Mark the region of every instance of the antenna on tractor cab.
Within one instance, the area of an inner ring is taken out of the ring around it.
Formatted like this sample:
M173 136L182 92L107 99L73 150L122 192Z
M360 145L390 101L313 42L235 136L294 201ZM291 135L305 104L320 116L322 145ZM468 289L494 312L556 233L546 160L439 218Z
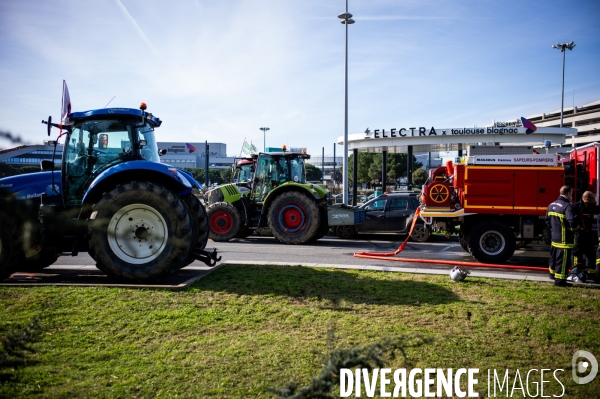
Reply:
M113 97L103 108L106 108L114 99L115 97L116 99L116 95L114 96Z

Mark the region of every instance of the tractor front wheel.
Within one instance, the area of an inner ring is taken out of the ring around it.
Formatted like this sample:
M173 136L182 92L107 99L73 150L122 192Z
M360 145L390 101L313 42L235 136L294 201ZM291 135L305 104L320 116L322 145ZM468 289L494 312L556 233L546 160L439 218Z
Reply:
M312 199L301 193L292 191L283 193L274 200L269 209L268 214L268 222L275 238L282 243L291 244L302 244L310 241L319 230L321 224L321 220L317 203Z
M102 199L94 206L90 224L89 253L96 260L98 268L113 277L130 280L153 280L164 276L182 267L187 259L193 245L193 227L189 212L180 198L162 186L149 182L132 182L118 186L104 195Z
M239 211L231 204L224 202L218 202L209 206L207 211L209 223L209 238L217 242L223 242L228 241L235 237L239 230L241 225L241 217Z

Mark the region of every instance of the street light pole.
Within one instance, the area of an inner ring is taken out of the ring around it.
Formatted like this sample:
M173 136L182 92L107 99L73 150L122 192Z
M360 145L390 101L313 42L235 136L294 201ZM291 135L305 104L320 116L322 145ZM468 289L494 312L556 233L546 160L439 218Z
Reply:
M562 91L561 110L560 127L563 128L563 120L564 98L564 87L565 65L565 57L566 49L572 50L576 45L574 41L565 44L563 43L558 43L551 48L559 49L563 54L562 77Z
M263 142L264 148L264 152L266 152L266 131L270 130L270 128L268 127L262 127L259 129L263 131L263 137L264 141Z
M343 172L343 204L347 206L348 204L348 189L349 191L348 182L348 25L352 24L355 22L352 18L352 14L348 13L348 0L346 0L346 8L345 12L338 15L338 18L342 19L341 23L345 25L345 102L345 113L344 136Z

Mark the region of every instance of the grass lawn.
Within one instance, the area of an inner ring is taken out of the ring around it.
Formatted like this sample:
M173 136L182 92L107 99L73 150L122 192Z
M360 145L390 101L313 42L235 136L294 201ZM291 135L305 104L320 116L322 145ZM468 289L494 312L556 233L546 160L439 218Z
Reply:
M0 288L0 336L23 327L47 304L41 318L43 334L26 368L0 370L0 397L21 398L196 398L273 398L267 387L282 387L293 379L306 386L321 370L320 359L313 351L327 352L326 334L333 326L338 347L364 346L388 337L416 333L436 338L434 343L407 351L413 366L424 368L480 368L478 391L487 395L487 369L520 371L524 384L527 371L533 368L564 369L558 376L566 388L566 398L600 398L600 376L588 385L576 385L571 378L571 358L576 349L587 350L600 359L600 290L581 287L558 289L550 284L471 278L464 283L452 283L448 277L385 272L351 271L274 266L224 266L185 291L177 292L104 288L72 288L58 287ZM559 395L563 390L550 374L545 374L545 395ZM401 357L385 363L391 369L404 367Z

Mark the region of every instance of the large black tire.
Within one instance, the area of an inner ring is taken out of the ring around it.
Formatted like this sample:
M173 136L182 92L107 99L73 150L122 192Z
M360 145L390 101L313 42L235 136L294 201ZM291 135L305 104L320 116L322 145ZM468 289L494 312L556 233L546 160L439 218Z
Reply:
M467 244L471 254L475 259L483 263L502 263L507 261L514 253L516 246L515 236L512 230L504 223L498 220L487 220L475 225L468 235Z
M12 256L13 255L14 241L12 233L12 222L8 215L7 215L0 211L0 281L10 276L14 271L13 262L11 262Z
M467 238L468 237L464 234L459 234L459 243L460 245L465 251L470 253L470 251L468 247Z
M112 277L134 281L155 280L165 276L183 267L191 251L194 237L192 220L186 206L179 197L160 185L149 182L132 182L119 186L107 193L103 197L94 207L93 218L90 223L89 248L90 255L96 260L98 268Z
M320 226L315 237L313 237L312 241L315 241L323 237L329 232L330 228L328 224L327 207L325 206L321 206L319 207L320 219Z
M351 239L355 237L356 235L356 230L355 226L351 225L340 225L342 226L337 226L336 231L337 236L342 239Z
M429 239L430 235L430 231L424 223L419 223L417 222L414 227L413 231L411 235L411 239L416 242L425 242Z
M194 240L193 238L194 245L193 247L194 251L202 251L206 247L209 236L209 232L208 219L205 207L195 195L191 194L183 200L190 213L194 230ZM193 263L196 259L191 252L183 265L186 266Z
M209 238L217 242L225 242L234 238L239 231L241 226L241 216L238 210L231 204L224 202L218 202L209 206L207 212L209 224Z
M268 212L268 223L275 238L282 243L291 244L303 244L310 241L319 230L321 223L317 202L302 193L291 191L283 193L276 198L271 205Z

